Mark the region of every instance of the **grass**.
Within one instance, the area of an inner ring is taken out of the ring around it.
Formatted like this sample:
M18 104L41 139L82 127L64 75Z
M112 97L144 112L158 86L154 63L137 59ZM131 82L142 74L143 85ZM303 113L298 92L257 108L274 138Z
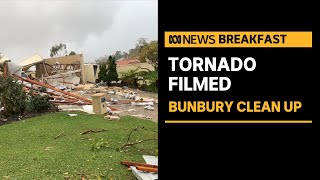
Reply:
M77 111L78 117L69 117L67 111L45 115L2 126L0 126L0 179L58 179L81 179L81 177L86 177L83 179L122 179L129 180L134 178L131 171L128 171L126 167L120 164L120 161L125 160L144 162L142 155L147 154L156 155L157 149L157 141L148 141L137 146L137 148L131 147L121 150L117 149L127 142L128 134L137 126L146 128L132 133L131 143L138 140L152 138L157 138L157 124L151 121L138 119L133 117L123 117L118 121L112 121L104 120L102 116L85 114ZM81 135L80 133L89 130L98 130L105 129L109 131ZM98 149L97 143L107 145ZM63 132L63 135L56 139L54 138Z

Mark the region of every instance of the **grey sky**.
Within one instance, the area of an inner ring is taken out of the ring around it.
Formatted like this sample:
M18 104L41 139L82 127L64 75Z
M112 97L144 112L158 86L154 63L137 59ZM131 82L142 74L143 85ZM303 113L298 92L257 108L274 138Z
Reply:
M126 51L134 47L137 40L141 37L147 38L149 40L157 40L158 18L157 19L158 9L157 0L14 0L0 0L0 52L11 58L13 62L19 62L24 59L38 53L45 58L49 57L51 45L52 46L61 42L67 44L68 51L74 50L77 53L83 53L86 62L92 62L101 56L113 53L117 50Z

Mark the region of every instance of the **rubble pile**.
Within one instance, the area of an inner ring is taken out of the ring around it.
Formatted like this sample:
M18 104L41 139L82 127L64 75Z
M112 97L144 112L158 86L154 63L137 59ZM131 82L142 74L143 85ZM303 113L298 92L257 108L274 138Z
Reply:
M118 111L113 111L108 109L108 116L105 117L105 119L114 120L119 119L115 117L119 117L128 115L140 118L145 119L156 121L158 120L158 110L157 112L158 105L157 94L153 93L149 93L126 87L116 87L98 86L100 87L95 87L91 89L88 93L105 93L107 98L106 104L113 107L118 109Z
M34 95L49 96L51 102L58 106L60 109L68 111L73 110L81 110L85 112L93 114L97 105L93 105L93 101L92 96L101 92L105 97L100 104L102 109L104 110L97 114L106 114L106 119L111 120L118 120L120 116L130 115L146 119L151 119L156 122L158 117L157 111L158 105L157 94L131 89L125 86L121 87L115 86L107 86L107 83L103 82L94 84L86 82L85 78L92 73L84 71L83 55L81 55L44 59L39 55L34 55L18 64L8 61L4 61L2 62L4 69L3 76L13 76L18 80L17 82L23 85L23 90L27 93ZM33 73L26 74L26 71L33 67L37 68L33 72L34 76L30 75Z

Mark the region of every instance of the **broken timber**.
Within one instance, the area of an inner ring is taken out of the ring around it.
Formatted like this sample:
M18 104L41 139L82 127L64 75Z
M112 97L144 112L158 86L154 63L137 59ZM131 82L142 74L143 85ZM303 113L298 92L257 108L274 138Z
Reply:
M97 133L107 131L109 130L103 129L99 130L87 130L79 134L83 135L86 134Z
M140 166L136 166L136 169L142 171L149 172L158 173L158 168L153 168Z
M155 168L159 168L158 167L157 165L153 165L144 163L135 162L125 161L121 161L121 164L124 165L128 166L132 166L139 167L137 166L142 167Z
M24 81L34 84L44 87L48 88L61 93L69 96L74 97L85 102L85 103L92 104L92 101L90 100L77 95L67 92L64 91L47 84L33 80L29 79L26 79L16 75L14 75L16 78L22 81Z

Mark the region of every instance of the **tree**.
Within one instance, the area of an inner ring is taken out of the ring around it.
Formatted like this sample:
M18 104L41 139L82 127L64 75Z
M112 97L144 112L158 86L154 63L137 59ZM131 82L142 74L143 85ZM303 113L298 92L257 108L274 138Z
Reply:
M138 81L140 80L144 80L139 76L139 68L135 68L137 69L126 71L128 72L122 73L121 81L123 82L121 82L122 84L133 88L137 88L139 85Z
M0 105L4 107L3 111L3 115L6 117L11 116L20 115L25 111L26 107L26 99L27 97L23 89L23 86L17 82L14 78L10 76L6 78L0 76Z
M3 66L4 65L0 64L0 71L3 71ZM0 53L0 61L2 57L3 56L1 52Z
M60 44L52 46L52 48L50 50L50 57L61 57L71 55L75 55L77 54L73 51L72 51L68 54L67 48L66 44L64 44L60 43Z
M116 61L114 57L110 56L109 56L107 60L105 56L96 60L96 63L100 65L100 70L98 74L98 79L101 81L108 82L109 85L111 81L118 81L118 77Z
M110 83L112 81L118 81L118 78L117 67L115 58L111 56L109 56L107 64L106 80L106 82Z
M129 57L134 58L139 57L139 54L141 50L147 43L146 39L144 38L140 38L136 44L135 48L129 50Z
M106 75L107 71L106 68L106 64L101 64L100 66L100 70L98 74L98 79L101 81L106 82L107 80L107 76Z
M142 62L147 62L153 65L155 71L158 71L158 41L151 41L149 44L144 38L140 38L137 43L135 47L135 48L129 50L129 57L133 58L137 58Z
M69 56L71 55L75 55L77 54L73 51L72 50L69 54Z
M158 72L158 41L152 41L149 43L145 44L142 48L139 53L139 60L142 62L148 62L152 64L156 72L157 70Z
M150 63L154 67L154 71L152 71L146 68L138 67L142 70L146 70L147 71L139 71L138 73L138 70L127 72L129 73L124 74L122 79L124 83L128 84L132 86L138 86L137 82L140 80L144 80L144 84L140 87L144 90L152 91L153 92L157 92L158 90L158 41L152 41L148 43L146 39L140 38L137 43L135 47L135 48L129 50L129 57L133 58L137 58L142 62L146 62Z
M67 55L66 44L59 43L61 44L53 46L52 47L50 50L50 57L60 57L65 56Z
M116 51L114 55L115 60L118 60L124 58L128 58L128 53L127 52L117 51Z
M105 56L99 58L95 60L95 63L101 66L104 65L106 65L108 61L108 56L105 55Z

